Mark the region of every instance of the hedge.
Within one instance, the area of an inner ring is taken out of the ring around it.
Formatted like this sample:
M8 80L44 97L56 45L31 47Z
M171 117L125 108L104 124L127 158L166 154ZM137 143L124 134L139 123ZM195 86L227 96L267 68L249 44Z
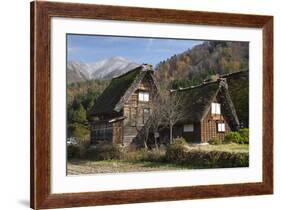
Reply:
M241 167L245 167L249 166L249 153L238 152L218 151L208 151L197 149L190 149L183 146L175 145L171 145L168 149L166 153L166 161L172 162L183 165L189 166L193 168L220 168Z
M108 160L117 159L121 159L122 155L122 151L120 146L115 144L103 143L99 143L101 144L96 145L96 147L89 150L88 151L86 155L87 160L88 159L95 160Z

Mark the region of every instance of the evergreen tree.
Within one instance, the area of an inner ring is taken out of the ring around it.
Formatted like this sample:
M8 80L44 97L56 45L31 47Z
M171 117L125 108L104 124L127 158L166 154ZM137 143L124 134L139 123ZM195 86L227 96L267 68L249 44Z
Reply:
M78 108L77 109L73 111L72 116L72 117L71 121L75 123L85 123L87 121L86 116L86 112L83 106L81 105L83 104L79 104Z

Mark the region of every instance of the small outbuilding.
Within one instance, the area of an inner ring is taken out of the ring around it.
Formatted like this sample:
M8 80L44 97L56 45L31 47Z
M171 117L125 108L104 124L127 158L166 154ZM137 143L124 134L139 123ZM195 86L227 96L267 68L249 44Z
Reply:
M196 86L172 91L172 94L178 94L182 101L183 117L174 127L173 132L173 137L184 137L188 142L195 143L207 143L210 139L215 138L223 142L225 134L231 131L235 131L239 129L239 122L234 105L229 94L227 80L226 78L219 78L215 81L205 82L200 85ZM168 134L164 132L162 138L167 138Z

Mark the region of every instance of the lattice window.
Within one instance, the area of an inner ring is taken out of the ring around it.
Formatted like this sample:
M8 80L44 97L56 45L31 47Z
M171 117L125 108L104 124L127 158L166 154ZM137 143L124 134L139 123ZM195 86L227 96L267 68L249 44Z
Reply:
M149 93L147 92L139 92L138 97L139 101L146 102L150 101L149 100Z
M221 104L217 103L212 103L211 108L211 114L221 114Z
M217 124L217 128L218 132L225 132L225 123L224 122L220 122L218 123Z

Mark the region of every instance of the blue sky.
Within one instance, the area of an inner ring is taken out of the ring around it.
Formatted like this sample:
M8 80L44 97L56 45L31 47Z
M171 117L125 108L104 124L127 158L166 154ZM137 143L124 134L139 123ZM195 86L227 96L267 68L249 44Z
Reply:
M139 64L146 63L151 64L154 66L161 61L166 59L174 55L182 52L198 44L202 43L202 41L196 40L165 39L153 38L124 37L110 36L81 35L80 35L67 34L67 61L73 61L71 60L86 62L94 62L109 58L115 56L121 56L135 62Z

